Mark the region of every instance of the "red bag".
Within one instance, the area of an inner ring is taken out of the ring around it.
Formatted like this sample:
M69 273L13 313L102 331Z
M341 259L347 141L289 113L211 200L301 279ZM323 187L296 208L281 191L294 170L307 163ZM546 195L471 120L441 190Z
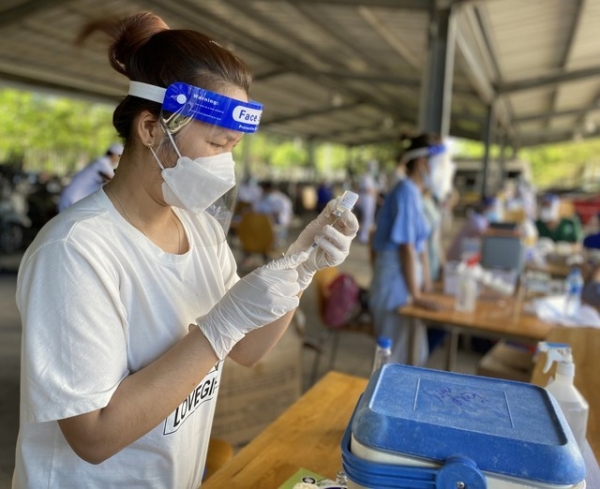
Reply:
M347 323L356 313L359 302L359 287L354 278L350 275L341 272L330 284L328 288L329 294L325 302L323 316L327 325L334 328L340 327Z

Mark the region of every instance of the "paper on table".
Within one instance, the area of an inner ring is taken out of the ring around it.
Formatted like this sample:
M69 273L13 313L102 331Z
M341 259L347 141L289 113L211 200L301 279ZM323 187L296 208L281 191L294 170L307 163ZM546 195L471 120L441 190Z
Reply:
M316 473L304 468L301 468L282 485L278 489L311 489L315 488L322 489L346 489L346 485L341 485Z
M535 314L542 320L547 322L564 326L583 326L600 328L600 315L594 308L582 303L579 313L575 316L570 316L566 314L566 296L562 295L555 296L550 296L533 300L526 308L526 309Z

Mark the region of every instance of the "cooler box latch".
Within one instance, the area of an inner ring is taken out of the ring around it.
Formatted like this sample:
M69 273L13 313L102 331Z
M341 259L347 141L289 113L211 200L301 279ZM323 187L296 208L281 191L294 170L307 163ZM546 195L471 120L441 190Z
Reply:
M471 459L460 456L448 458L445 463L440 469L436 475L435 484L435 489L487 489L486 481L484 476Z

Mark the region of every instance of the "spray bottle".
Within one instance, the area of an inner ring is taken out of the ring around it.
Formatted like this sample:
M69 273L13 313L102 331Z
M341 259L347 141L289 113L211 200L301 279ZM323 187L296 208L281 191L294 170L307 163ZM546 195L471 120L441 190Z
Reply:
M478 291L477 280L475 271L475 267L479 259L479 255L474 255L461 263L457 269L458 277L459 275L458 287L455 299L455 310L463 312L473 312L476 306Z
M546 362L543 371L547 372L553 363L557 361L556 375L548 384L546 388L557 400L582 452L585 444L589 407L588 403L574 385L575 366L573 360L570 345L561 343L540 342L538 345L538 351L546 352Z

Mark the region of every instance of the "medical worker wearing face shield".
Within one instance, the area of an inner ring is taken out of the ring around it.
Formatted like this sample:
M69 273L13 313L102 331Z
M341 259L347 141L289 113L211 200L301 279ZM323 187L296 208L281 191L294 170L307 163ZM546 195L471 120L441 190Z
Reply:
M422 191L426 186L435 193L433 186L435 167L435 159L430 158L443 150L443 146L432 145L429 136L424 134L413 138L409 138L404 156L407 178L399 182L387 195L378 216L373 242L375 257L373 276L370 291L370 305L377 334L392 337L393 347L391 361L397 363L406 363L408 359L409 326L396 310L412 301L415 305L434 309L436 305L425 299L422 293L431 290L431 281L428 262L427 240L431 231L426 218L423 207ZM427 338L423 325L415 332L421 339L417 362L421 366L426 362L428 349Z
M131 81L128 94L114 111L114 125L126 144L116 176L102 189L73 205L44 227L23 258L18 278L17 301L23 324L20 427L13 488L197 488L201 482L224 357L252 366L278 341L288 325L300 295L318 268L341 264L359 225L349 211L332 227L328 225L331 206L309 225L289 249L286 257L240 278L224 233L231 215L230 190L235 184L232 150L244 133L256 132L262 106L247 99L251 76L242 61L198 31L170 30L159 17L144 12L118 22L101 22L89 27L87 33L100 29L114 39L108 55L112 66ZM324 237L309 258L303 253L319 235Z
M539 238L549 238L556 242L564 242L576 244L581 243L583 239L583 233L579 219L575 216L567 218L560 215L560 200L558 196L553 194L544 194L541 199L539 209L539 216L535 223L538 232Z

